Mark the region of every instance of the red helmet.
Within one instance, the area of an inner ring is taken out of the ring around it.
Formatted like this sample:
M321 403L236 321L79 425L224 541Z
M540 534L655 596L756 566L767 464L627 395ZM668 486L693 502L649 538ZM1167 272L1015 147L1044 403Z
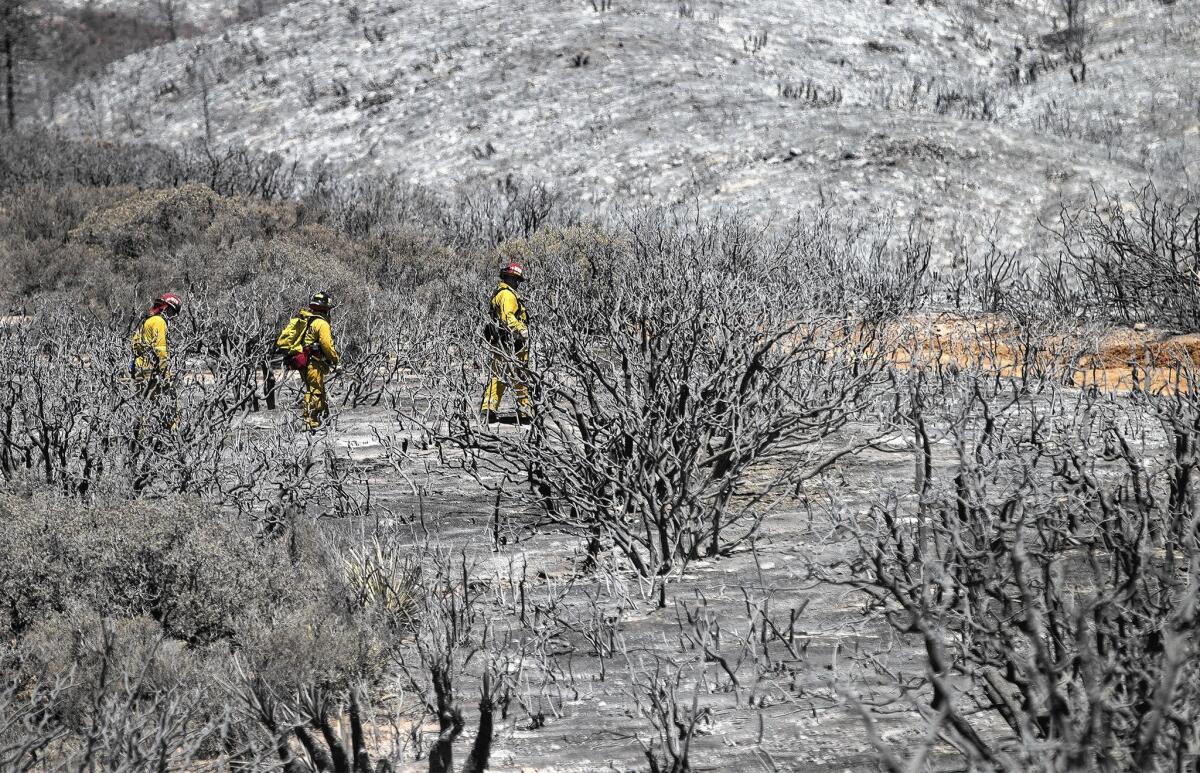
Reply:
M514 262L510 262L500 270L501 277L511 277L522 281L525 277L525 272L522 266L518 263Z
M155 300L154 307L160 311L168 310L173 314L178 313L182 307L182 299L177 295L173 293L165 293Z

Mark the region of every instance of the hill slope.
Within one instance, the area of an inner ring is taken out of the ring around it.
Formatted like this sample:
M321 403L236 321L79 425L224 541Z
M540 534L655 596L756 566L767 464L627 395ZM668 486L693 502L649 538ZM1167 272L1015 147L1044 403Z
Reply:
M1075 85L1052 13L1035 0L955 3L896 0L713 2L695 1L531 0L509 3L302 0L272 15L207 39L169 45L128 58L79 91L58 124L74 133L180 143L206 137L289 154L307 164L323 162L351 174L397 173L437 189L516 175L549 179L588 206L700 200L704 206L738 206L777 217L805 204L855 201L950 227L963 219L996 226L1002 240L1020 244L1063 198L1143 182L1151 171L1169 185L1185 179L1200 121L1200 2L1114 1L1092 13L1086 35L1087 81Z

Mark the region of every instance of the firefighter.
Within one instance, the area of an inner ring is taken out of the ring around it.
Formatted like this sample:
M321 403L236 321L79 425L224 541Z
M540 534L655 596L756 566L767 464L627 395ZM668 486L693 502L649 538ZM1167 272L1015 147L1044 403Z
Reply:
M512 386L517 404L517 421L531 421L533 414L525 366L529 358L527 312L516 291L525 278L523 266L513 262L501 269L499 284L489 303L489 319L483 331L491 352L490 379L484 394L480 413L482 421L489 423L498 421L497 413L507 387Z
M306 387L303 401L303 418L310 430L316 431L329 416L326 386L326 376L341 365L341 361L332 336L329 314L334 305L331 295L326 292L318 292L312 296L308 308L300 310L288 323L278 337L276 345L283 355L287 367L299 372Z
M179 313L182 307L182 302L179 296L173 293L165 293L155 300L139 324L131 339L133 358L130 369L131 376L148 397L156 397L169 390L171 377L168 354L168 321Z

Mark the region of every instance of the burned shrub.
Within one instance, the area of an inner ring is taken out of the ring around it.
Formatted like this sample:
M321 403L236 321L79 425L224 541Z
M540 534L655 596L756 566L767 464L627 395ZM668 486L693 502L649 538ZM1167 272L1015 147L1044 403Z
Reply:
M784 268L797 254L772 251L780 245L762 244L745 224L735 221L693 231L650 219L632 232L627 250L604 254L605 274L591 280L584 274L591 262L572 255L539 265L537 326L554 332L543 337L533 328L533 363L509 362L514 371L533 385L536 414L529 434L518 435L477 427L459 412L450 441L468 450L472 465L501 473L521 486L503 485L558 524L586 537L590 556L611 545L644 577L665 574L703 556L722 556L753 539L780 486L797 484L853 449L826 443L862 405L880 370L872 323L846 319L821 284ZM746 485L753 470L763 474L752 489Z
M1129 202L1112 195L1099 196L1085 210L1062 209L1055 230L1061 244L1065 263L1088 302L1083 309L1091 316L1108 321L1132 324L1141 322L1190 330L1200 329L1200 209L1194 196L1164 196L1150 186L1134 193Z
M910 506L895 497L879 503L862 526L848 525L857 535L862 554L847 567L878 613L901 636L912 636L921 654L922 674L878 669L890 690L874 692L865 702L877 708L911 706L928 726L928 741L904 753L878 741L885 766L894 771L913 769L940 743L973 770L1137 770L1172 768L1198 753L1194 724L1200 716L1200 643L1195 635L1195 587L1200 580L1194 512L1180 513L1179 501L1194 498L1194 490L1163 497L1165 484L1196 465L1189 449L1197 415L1193 398L1149 398L1151 412L1141 413L1135 401L1112 401L1100 396L1074 396L1079 410L1040 412L1031 396L998 394L973 376L947 386L943 411L931 411L919 421L917 498ZM1166 465L1148 464L1146 445L1155 416L1172 422L1171 432L1189 438L1166 452ZM927 433L946 433L949 459L933 460ZM1159 402L1183 399L1189 421L1179 422L1179 405L1161 414Z

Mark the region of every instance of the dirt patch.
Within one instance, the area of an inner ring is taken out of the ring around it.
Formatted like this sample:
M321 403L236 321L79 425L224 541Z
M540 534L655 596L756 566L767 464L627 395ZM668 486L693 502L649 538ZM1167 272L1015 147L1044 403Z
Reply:
M1200 333L1176 333L1150 328L1118 328L1098 331L1062 333L1024 329L998 314L977 316L941 315L906 320L887 332L893 362L906 367L959 370L976 369L991 372L1003 378L1050 378L1064 384L1115 391L1146 389L1157 391L1187 390L1196 364L1200 362Z

